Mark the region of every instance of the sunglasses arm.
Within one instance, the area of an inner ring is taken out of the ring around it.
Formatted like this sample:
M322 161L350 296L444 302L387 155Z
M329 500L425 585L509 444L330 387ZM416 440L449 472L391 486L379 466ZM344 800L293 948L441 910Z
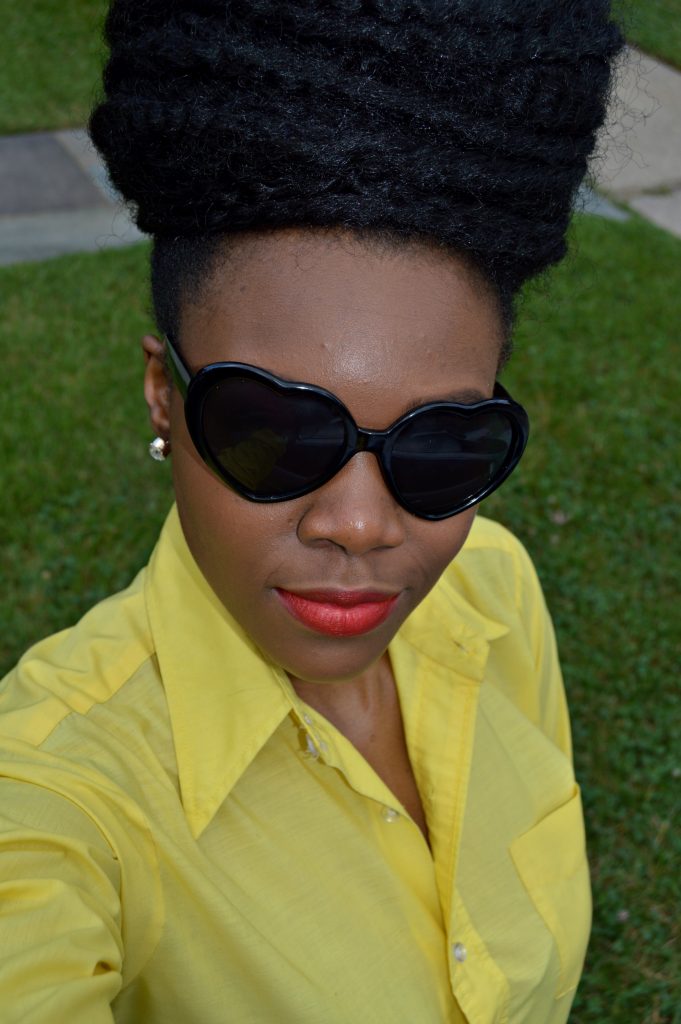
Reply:
M174 381L183 398L186 398L189 384L191 379L191 374L189 369L181 356L173 344L169 336L166 335L164 339L166 352L171 373Z

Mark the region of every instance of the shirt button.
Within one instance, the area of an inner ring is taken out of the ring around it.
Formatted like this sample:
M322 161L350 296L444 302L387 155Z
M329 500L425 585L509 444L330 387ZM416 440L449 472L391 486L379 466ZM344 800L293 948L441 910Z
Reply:
M462 943L458 942L452 945L452 949L454 957L457 961L462 963L466 960L467 956L467 949Z
M307 749L304 755L316 759L319 757L319 751L316 746L311 736L306 733L306 737Z
M399 813L394 809L387 806L383 806L381 813L382 819L388 823L395 822L399 817Z
M312 725L313 721L310 715L306 713L303 716L303 721L308 725Z

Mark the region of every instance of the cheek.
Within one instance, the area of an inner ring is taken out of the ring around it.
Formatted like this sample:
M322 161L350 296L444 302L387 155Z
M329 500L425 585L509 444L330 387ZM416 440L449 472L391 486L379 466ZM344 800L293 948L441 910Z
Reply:
M242 624L257 613L257 601L269 574L281 556L282 549L288 551L295 533L290 511L282 504L256 504L247 501L228 488L202 462L188 436L179 432L173 437L173 476L176 500L184 535L192 555L204 576L223 604Z
M171 428L173 481L176 499L185 537L196 560L210 582L210 564L216 558L218 564L227 562L244 550L252 550L253 534L258 518L252 514L252 507L228 488L213 474L200 457L188 434L181 405L178 401L172 409Z

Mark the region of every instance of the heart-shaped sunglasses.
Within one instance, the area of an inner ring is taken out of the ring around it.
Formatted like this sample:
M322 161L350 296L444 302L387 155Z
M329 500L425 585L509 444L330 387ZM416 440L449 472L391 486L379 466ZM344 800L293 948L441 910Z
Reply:
M205 463L236 492L252 502L279 502L304 496L325 484L359 451L375 454L387 486L397 502L410 513L427 520L442 520L475 505L499 486L515 468L526 446L530 425L525 411L497 382L492 399L466 404L444 401L427 403L406 413L385 430L371 430L359 427L343 403L333 394L312 384L287 381L255 366L236 362L218 362L203 367L193 376L170 337L165 339L171 372L184 401L186 423L194 445Z

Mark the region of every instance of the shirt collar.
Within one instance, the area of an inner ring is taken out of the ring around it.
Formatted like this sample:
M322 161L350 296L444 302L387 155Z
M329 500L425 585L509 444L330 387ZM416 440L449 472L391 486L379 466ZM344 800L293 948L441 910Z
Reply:
M176 753L183 806L194 837L202 832L244 770L294 705L292 688L284 673L268 662L219 600L193 559L185 541L176 507L172 508L150 561L146 587L147 608L161 677L167 698Z
M193 559L183 535L176 506L172 507L149 563L145 592L148 613L160 674L168 701L183 806L193 835L198 838L248 765L291 710L302 719L303 708L285 673L267 659L220 602ZM481 614L449 583L442 581L401 627L394 646L399 657L399 645L404 642L473 683L482 681L490 641L506 633L508 629Z
M509 632L509 627L485 615L470 603L456 587L451 571L446 571L440 581L425 599L412 613L401 628L396 637L396 645L405 641L423 655L448 669L454 670L459 676L479 684L483 678L491 641L498 639Z

